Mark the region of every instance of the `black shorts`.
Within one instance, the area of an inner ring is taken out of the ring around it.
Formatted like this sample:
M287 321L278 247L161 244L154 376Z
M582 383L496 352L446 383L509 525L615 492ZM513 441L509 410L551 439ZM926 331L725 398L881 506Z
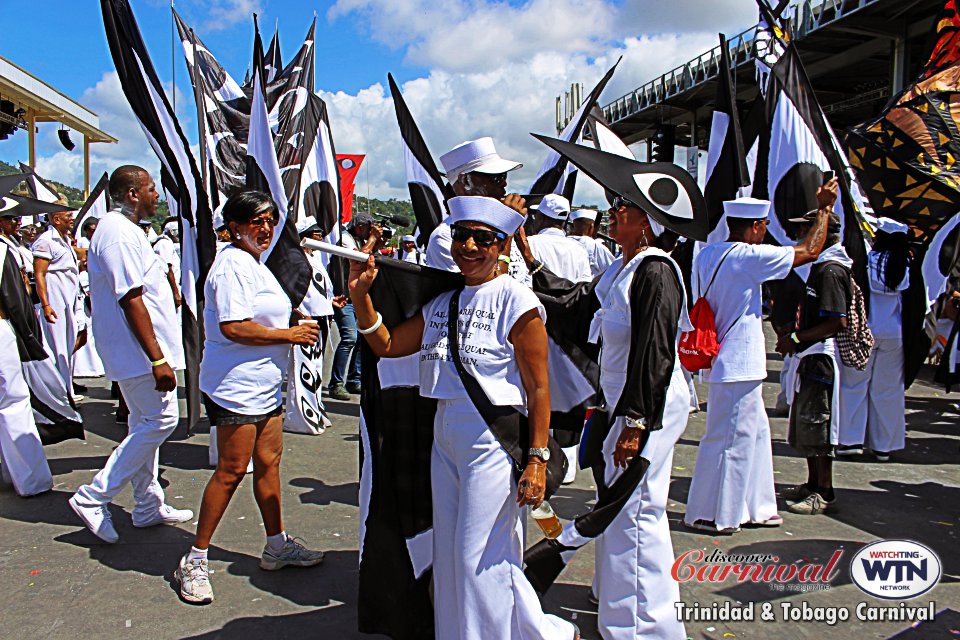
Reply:
M832 412L838 409L832 406L834 379L833 361L828 355L814 354L802 358L798 366L799 387L791 407L789 422L788 443L806 457L834 455L834 447L831 441L831 424Z
M279 405L271 411L263 414L241 414L223 407L216 402L205 393L202 396L204 404L210 424L218 426L232 426L244 424L257 424L271 417L281 415L283 408L283 404Z

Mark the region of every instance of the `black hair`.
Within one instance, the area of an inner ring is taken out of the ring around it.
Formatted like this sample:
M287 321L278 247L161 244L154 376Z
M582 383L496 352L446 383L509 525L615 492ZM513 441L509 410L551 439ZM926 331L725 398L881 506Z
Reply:
M654 241L652 245L668 253L673 251L679 239L679 234L668 229L664 229L658 237Z
M243 224L248 222L266 211L273 210L275 220L278 214L276 203L269 194L255 190L244 190L235 193L228 198L224 205L221 213L225 225L234 222L238 224Z
M139 189L143 180L144 176L149 176L149 172L145 169L137 165L123 165L114 170L109 179L108 188L111 199L118 203L123 202L129 189Z
M906 275L910 260L908 238L907 233L889 233L878 231L875 238L872 250L879 254L878 269L883 283L890 291L896 291Z
M763 218L758 219L740 218L727 216L726 221L730 233L737 235L741 235L750 230L755 222Z

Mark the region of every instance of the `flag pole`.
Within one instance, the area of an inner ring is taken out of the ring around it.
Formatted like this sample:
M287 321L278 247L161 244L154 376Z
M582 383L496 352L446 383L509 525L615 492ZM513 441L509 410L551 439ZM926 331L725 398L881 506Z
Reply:
M340 257L350 260L361 262L365 262L369 259L370 255L356 250L333 244L308 238L301 240L301 246L311 249L322 251Z
M172 80L172 105L175 116L176 112L176 75L175 71L176 67L175 60L175 31L176 27L173 13L174 9L174 0L170 0L171 16L171 58Z

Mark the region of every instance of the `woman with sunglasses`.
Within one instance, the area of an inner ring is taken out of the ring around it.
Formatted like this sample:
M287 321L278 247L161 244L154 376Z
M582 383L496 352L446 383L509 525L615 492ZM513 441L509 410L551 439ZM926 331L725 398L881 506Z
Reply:
M435 637L465 640L527 638L566 640L580 636L573 624L543 612L536 594L522 572L521 506L538 506L544 498L550 408L545 313L534 293L511 277L499 277L498 261L506 242L523 222L523 198L508 195L503 202L487 197L466 196L449 199L452 258L463 275L465 286L460 292L444 293L425 304L421 313L388 330L367 294L378 272L374 259L351 265L350 288L360 332L378 357L396 358L419 353L420 394L438 400L431 462ZM528 415L530 430L527 463L518 482L514 483L512 459L475 407L454 362L456 356L462 362L464 374L473 378L492 404L514 407ZM448 339L450 309L458 309L457 352L451 357Z
M609 235L622 247L622 254L593 283L575 284L560 279L537 263L525 242L520 248L534 276L534 289L556 296L546 307L569 318L568 329L581 342L599 343L599 382L606 409L606 425L594 419L590 426L593 437L583 442L585 459L592 462L609 493L616 481L646 461L650 464L616 515L595 539L595 595L598 600L598 627L604 640L646 638L685 639L683 623L677 621L675 605L680 599L678 584L670 575L674 558L666 510L674 446L686 427L690 394L675 351L680 331L689 328L681 270L666 251L678 236L628 199L617 195L609 211ZM590 541L568 522L556 542L570 551Z
M189 603L205 604L213 601L206 554L214 532L253 457L254 493L261 515L267 538L260 562L261 569L274 570L287 566L314 566L322 561L324 553L307 549L283 530L279 468L283 448L281 379L287 368L291 345L313 345L320 334L317 324L291 325L291 302L270 270L261 262L261 255L270 246L277 222L277 207L269 195L256 191L242 191L230 197L221 211L232 241L219 252L206 279L204 321L206 336L200 371L200 387L211 422L217 424L218 464L203 493L194 547L182 558L175 574L182 598Z

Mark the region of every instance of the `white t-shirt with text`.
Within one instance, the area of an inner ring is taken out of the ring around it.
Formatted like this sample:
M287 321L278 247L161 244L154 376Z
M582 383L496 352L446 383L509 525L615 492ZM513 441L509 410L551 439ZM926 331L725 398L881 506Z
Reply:
M526 399L514 346L509 339L510 332L519 318L532 309L536 309L541 318L545 320L546 314L536 295L529 289L511 277L501 276L481 285L465 287L460 295L459 346L460 357L466 370L476 378L493 404L523 407ZM468 397L449 352L448 337L448 313L451 293L442 294L423 307L424 330L420 353L420 392L422 396L440 399L455 399Z

